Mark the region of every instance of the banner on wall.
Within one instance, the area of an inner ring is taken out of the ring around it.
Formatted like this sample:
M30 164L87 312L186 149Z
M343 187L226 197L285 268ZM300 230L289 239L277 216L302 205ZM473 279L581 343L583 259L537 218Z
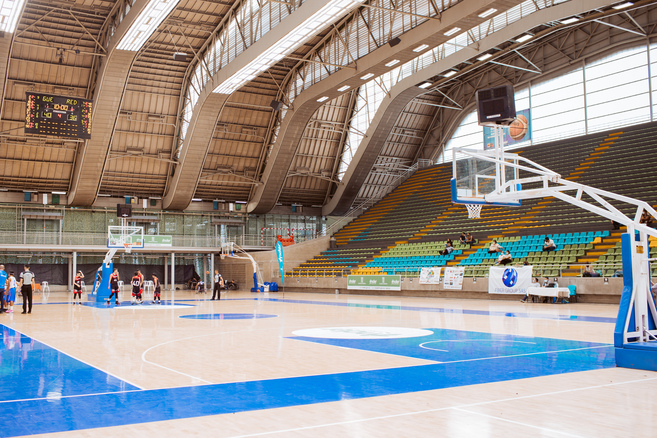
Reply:
M277 240L276 245L276 253L280 272L282 287L285 287L285 278L284 261L283 246L281 242Z
M516 119L507 127L503 128L505 146L509 146L524 142L531 140L531 122L530 109L526 109L516 112ZM495 136L494 135L494 129L488 126L484 126L484 150L489 150L494 149Z
M440 280L441 268L439 267L431 267L429 268L425 267L421 269L419 280L419 284L440 284Z
M532 266L506 267L491 266L489 270L489 294L519 294L526 295L527 289L531 286L532 274Z
M462 290L465 267L446 267L445 270L443 282L443 288L446 289Z
M401 291L401 275L349 275L348 280L347 289L374 290L392 290Z

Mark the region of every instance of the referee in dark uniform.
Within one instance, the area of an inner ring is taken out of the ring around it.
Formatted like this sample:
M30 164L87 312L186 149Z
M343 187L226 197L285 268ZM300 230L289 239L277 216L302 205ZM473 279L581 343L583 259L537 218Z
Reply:
M29 265L25 265L24 268L19 285L23 299L22 309L23 308L22 314L31 314L33 299L33 291L34 275L29 269Z

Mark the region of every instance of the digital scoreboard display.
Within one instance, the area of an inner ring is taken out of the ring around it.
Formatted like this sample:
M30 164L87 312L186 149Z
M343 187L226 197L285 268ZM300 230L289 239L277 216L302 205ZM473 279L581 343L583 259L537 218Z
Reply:
M26 107L25 134L34 134L83 139L88 139L92 136L90 124L91 120L92 101L84 99L26 92L26 99L27 103Z

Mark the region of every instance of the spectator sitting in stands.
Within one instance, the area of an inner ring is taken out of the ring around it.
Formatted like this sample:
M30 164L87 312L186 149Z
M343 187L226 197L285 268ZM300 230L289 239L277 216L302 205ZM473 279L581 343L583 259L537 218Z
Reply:
M641 224L645 224L646 226L651 227L652 226L653 218L648 211L644 210L641 216L640 221Z
M494 238L489 248L488 253L491 254L502 251L502 247L499 245L495 239Z
M445 249L439 253L442 255L447 255L451 253L454 249L452 243L453 242L449 239L448 239L445 245Z
M465 243L471 245L475 243L475 241L472 235L468 232L466 236Z
M462 232L459 238L461 244L465 244L466 242L466 234L463 232Z
M504 253L500 253L496 264L502 265L506 265L512 263L513 259L509 251L508 250Z
M600 274L594 271L591 265L586 265L584 272L582 273L582 277L600 277Z
M543 250L541 251L554 251L556 250L556 246L553 240L546 236L544 242Z

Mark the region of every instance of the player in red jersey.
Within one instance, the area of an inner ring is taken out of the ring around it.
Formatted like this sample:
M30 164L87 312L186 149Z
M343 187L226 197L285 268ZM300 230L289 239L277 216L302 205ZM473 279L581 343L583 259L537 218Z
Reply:
M159 279L156 274L152 274L153 281L154 287L154 291L153 304L157 303L161 305L161 287Z
M79 271L75 274L73 286L74 284L74 304L78 304L79 300L79 304L81 304L81 282L84 277L83 272ZM77 296L78 301L75 300Z
M132 290L132 305L137 304L142 304L142 283L143 281L139 271L135 271L134 275L131 280Z
M118 284L119 280L119 276L118 269L114 269L114 272L110 276L110 289L111 293L107 300L107 304L109 305L113 295L115 298L115 304L120 306L119 299L119 286Z

